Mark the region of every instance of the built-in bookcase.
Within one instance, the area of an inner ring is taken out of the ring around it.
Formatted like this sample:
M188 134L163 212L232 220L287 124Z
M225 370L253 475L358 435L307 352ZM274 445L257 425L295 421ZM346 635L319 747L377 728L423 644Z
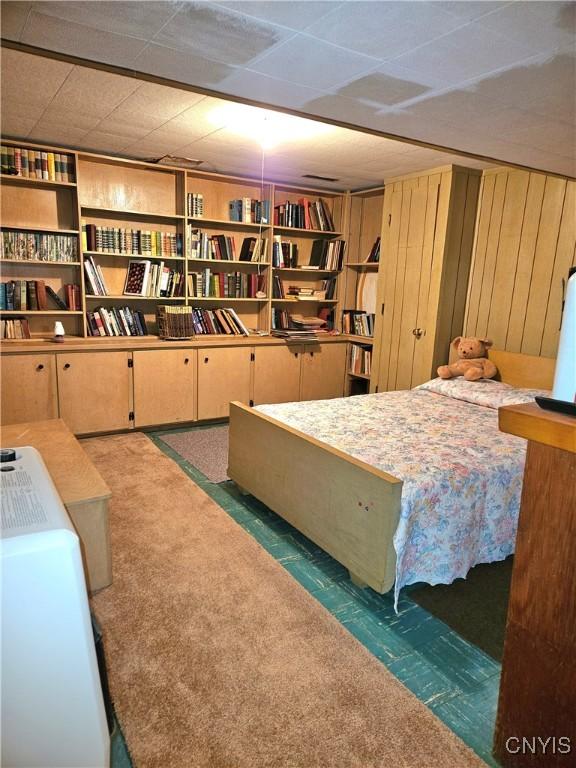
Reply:
M8 164L3 163L2 227L14 231L66 234L76 239L78 257L66 263L39 261L1 261L3 280L45 281L65 302L67 284L79 285L80 308L74 312L55 307L42 313L29 310L16 313L28 319L33 336L51 337L55 319L63 321L67 335L88 336L94 327L92 314L101 307L114 314L120 325L120 310L141 315L149 335L157 335L156 308L160 303L207 309L232 307L246 327L263 335L271 332L274 311L305 316L326 314L338 329L341 324L340 302L345 298L338 286L344 268L338 261L318 264L319 243L333 244L345 239L348 194L211 173L30 144L31 149L46 153L66 153L72 181L26 178L8 173ZM157 269L176 272L181 289L170 295L126 295L125 286L130 261L146 260ZM304 203L320 208L316 218L274 222L275 207L289 203L293 208ZM273 243L281 248L283 242L292 242L299 258L294 263L273 265ZM105 290L96 290L88 270L97 270ZM214 289L196 296L199 278L210 283ZM202 237L205 250L199 251L197 241ZM3 319L17 314L2 310ZM24 142L4 142L22 148ZM306 269L315 262L317 269Z
M53 165L55 153L65 155L71 178L75 178L77 158L75 153L22 142L2 141L2 173L1 222L3 242L1 265L1 283L8 283L26 281L28 286L25 308L8 309L3 290L3 305L0 309L0 320L23 319L33 339L52 335L55 319L63 323L66 333L77 336L83 335L83 304L76 310L64 309L48 296L41 310L38 307L36 290L40 282L54 291L66 306L66 285L81 285L81 270L79 244L79 223L75 182L62 181L62 171L57 171L61 179L56 180L56 170ZM46 261L45 248L39 246L42 235L66 236L70 238L78 255L72 261L67 256L65 262L52 254L54 260ZM37 236L38 243L26 249L26 258L16 258L17 253L10 248L4 248L4 232L16 237ZM22 154L44 155L45 178L22 175ZM20 159L7 162L8 149L12 158L16 149L20 151ZM47 152L51 153L51 162L48 168ZM3 322L3 331L7 330Z
M374 316L380 309L375 302L376 285L381 257L379 246L382 229L382 218L384 195L383 187L351 193L349 200L350 205L347 256L343 280L342 319L342 329L350 335L354 343L349 347L347 394L362 394L368 391L371 373L371 355L373 340Z

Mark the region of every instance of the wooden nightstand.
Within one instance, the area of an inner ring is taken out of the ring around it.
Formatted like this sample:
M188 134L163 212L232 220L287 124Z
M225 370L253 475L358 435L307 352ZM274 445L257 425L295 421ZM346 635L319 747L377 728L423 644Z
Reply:
M505 766L573 766L576 759L576 418L541 410L536 404L503 407L499 412L500 430L528 439L528 445L507 623L494 748L497 759ZM543 743L552 736L544 751ZM570 738L570 752L565 748Z

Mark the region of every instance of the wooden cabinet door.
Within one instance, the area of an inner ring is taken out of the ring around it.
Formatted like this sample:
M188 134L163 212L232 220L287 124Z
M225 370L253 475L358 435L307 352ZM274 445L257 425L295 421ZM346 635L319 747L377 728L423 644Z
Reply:
M237 400L248 405L250 401L251 379L251 357L253 349L248 347L224 348L207 348L198 350L198 405L197 414L199 420L229 417L229 401Z
M60 415L73 433L78 434L110 431L130 428L133 424L130 419L132 408L132 372L129 366L132 352L123 352L61 353L57 354L57 369Z
M343 396L346 370L346 357L347 343L327 343L315 345L305 345L302 360L301 393L301 400L329 399Z
M253 400L255 405L266 403L274 403L298 401L300 396L301 361L303 349L301 345L286 344L281 346L259 347L255 348L254 373L254 391Z
M54 354L4 355L1 361L1 423L9 424L58 418L58 407L56 377L56 363Z
M134 401L135 427L191 421L195 420L196 400L196 350L186 349L174 349L170 350L133 351Z

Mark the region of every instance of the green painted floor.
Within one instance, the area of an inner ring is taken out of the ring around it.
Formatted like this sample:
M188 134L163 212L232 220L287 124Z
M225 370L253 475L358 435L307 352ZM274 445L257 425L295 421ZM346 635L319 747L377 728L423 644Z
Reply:
M350 582L347 570L291 526L251 496L242 496L231 481L215 485L160 439L163 431L148 435L161 450L179 464L185 473L248 532L406 686L489 765L498 766L491 753L499 684L500 664L477 647L466 640L410 598L410 588L404 589L399 602L399 614L394 613L392 596L358 588ZM128 768L130 761L122 737L120 732L113 743L112 768Z

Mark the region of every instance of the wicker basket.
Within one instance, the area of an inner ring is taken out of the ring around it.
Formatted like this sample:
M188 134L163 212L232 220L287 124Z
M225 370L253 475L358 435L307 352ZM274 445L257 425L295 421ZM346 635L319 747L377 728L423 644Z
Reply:
M163 339L172 340L188 339L194 336L194 330L192 318L192 307L184 306L158 305L156 309L156 313L159 337Z

